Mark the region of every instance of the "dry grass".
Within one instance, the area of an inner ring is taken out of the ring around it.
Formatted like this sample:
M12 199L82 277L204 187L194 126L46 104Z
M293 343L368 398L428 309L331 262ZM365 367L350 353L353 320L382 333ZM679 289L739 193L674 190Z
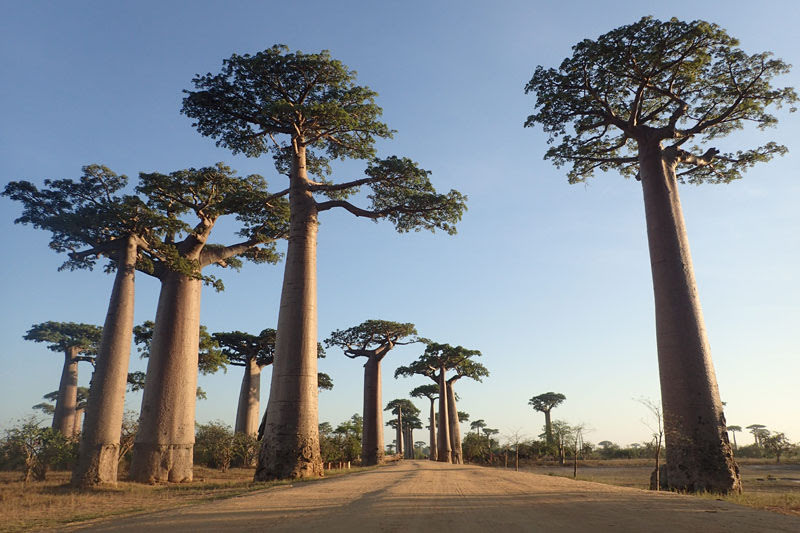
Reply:
M739 462L744 488L743 494L720 495L716 494L698 494L699 497L723 500L754 508L772 511L794 516L800 516L800 464L783 464L777 465L772 461L757 459L740 459ZM641 489L648 489L649 479L653 467L639 461L613 460L611 461L593 461L579 466L577 479L582 480ZM554 475L572 478L572 467L544 466L524 469L537 474Z
M266 483L253 483L253 469L231 469L226 473L201 467L195 467L195 480L190 483L180 484L146 485L121 481L117 487L79 491L68 486L70 472L49 472L47 481L22 483L18 472L0 472L0 531L6 532L35 530L62 527L68 524L98 518L127 515L142 512L151 512L218 499L227 498L287 483L279 481ZM361 471L363 467L340 471L326 471L326 477Z

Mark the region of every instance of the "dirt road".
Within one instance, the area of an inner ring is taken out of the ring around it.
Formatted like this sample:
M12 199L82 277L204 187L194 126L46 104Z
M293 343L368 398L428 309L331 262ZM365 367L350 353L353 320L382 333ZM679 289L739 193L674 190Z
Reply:
M321 481L274 488L231 499L159 513L96 523L70 530L93 531L162 531L172 533L206 531L360 531L445 532L450 531L503 533L513 531L569 532L598 531L631 532L743 532L800 531L800 519L747 508L728 503L668 493L658 493L520 472L419 461L403 461L382 468Z

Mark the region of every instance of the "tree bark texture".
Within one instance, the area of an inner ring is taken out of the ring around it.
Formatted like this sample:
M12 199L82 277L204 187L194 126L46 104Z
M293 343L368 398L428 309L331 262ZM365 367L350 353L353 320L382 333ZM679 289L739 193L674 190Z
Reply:
M308 187L305 150L299 143L293 159L290 189L290 229L279 313L275 355L265 429L255 477L256 481L323 476L323 469L319 446L317 368L317 304L316 253L318 222L316 204Z
M429 459L433 461L437 461L438 455L437 443L436 438L436 427L435 410L434 399L430 399L430 404L429 428L430 434L430 454Z
M549 409L544 411L545 419L545 423L546 443L549 449L552 446L553 442L552 430L551 419L551 413Z
M73 433L75 422L75 415L77 403L78 371L78 361L76 358L79 352L79 347L70 347L65 350L64 356L65 356L56 404L53 418L52 427L67 437L71 437Z
M139 426L134 447L130 473L131 480L149 483L166 481L185 482L192 480L195 410L198 364L201 281L169 270L163 277L146 376Z
M452 463L457 464L463 464L463 458L460 431L460 422L459 422L453 383L446 383L447 389L448 408L449 430L451 442Z
M655 302L657 346L662 397L667 458L667 479L671 488L679 490L720 492L741 491L739 470L731 450L700 304L678 192L674 161L666 157L657 143L639 143L640 173L643 191Z
M85 408L77 408L75 412L75 417L72 436L75 437L79 437L82 432L82 424L84 416Z
M402 437L402 409L398 407L397 421L396 428L396 448L397 454L401 457L405 457L405 450L404 443Z
M438 432L438 461L441 462L451 463L452 459L451 455L452 451L450 437L448 412L447 389L447 383L445 377L445 369L441 367L439 377L439 409Z
M246 362L244 373L240 390L239 400L236 417L235 432L254 436L258 433L260 405L260 384L261 368L257 363L256 357L249 357Z
M120 435L124 412L124 405L134 317L135 281L135 267L138 246L132 239L128 239L121 250L97 358L90 388L85 423L80 445L78 461L72 476L72 485L86 487L101 484L116 484L118 471Z
M414 459L413 431L412 427L405 427L403 431L404 447L404 457L407 459Z
M364 389L362 453L362 464L366 466L380 464L384 457L384 446L382 409L381 360L373 355L368 357L364 367Z

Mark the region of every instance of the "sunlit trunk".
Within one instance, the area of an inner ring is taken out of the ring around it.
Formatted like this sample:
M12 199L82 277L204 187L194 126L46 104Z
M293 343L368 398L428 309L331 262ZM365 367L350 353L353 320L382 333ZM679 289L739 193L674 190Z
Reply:
M81 438L78 462L72 476L72 485L85 487L102 483L115 484L117 480L119 457L119 447L131 346L132 331L134 318L135 266L137 255L137 244L129 238L120 252L116 274L90 388L84 428Z
M64 357L65 357L54 414L52 427L67 437L71 437L75 423L75 414L77 403L78 371L78 362L76 358L78 354L78 347L70 347L65 350Z
M274 362L264 435L255 477L257 481L281 478L299 478L323 475L319 444L318 421L317 355L317 311L316 256L318 222L316 204L308 188L305 149L300 145L293 158L290 188L290 230L280 305Z
M168 272L163 276L146 376L140 418L130 470L130 478L135 481L152 483L162 481L179 482L192 481L192 476L196 394L198 371L199 328L201 281L175 272Z
M381 382L380 360L374 356L369 356L364 366L363 430L362 449L362 461L364 465L375 465L383 462L384 452L383 423L382 415Z
M452 452L449 427L447 392L447 385L445 376L446 370L441 367L439 377L439 402L438 435L438 461L449 463L452 461Z
M403 440L402 435L402 409L398 406L397 420L396 429L396 446L397 454L401 457L405 457L405 449Z
M446 383L448 403L447 404L448 410L449 430L451 443L452 457L452 463L457 464L463 464L463 458L460 431L460 423L458 417L458 413L454 391L453 383Z
M257 435L259 423L260 399L260 382L261 368L257 363L256 357L251 357L246 360L244 374L241 385L236 418L235 432L242 433L253 436Z
M435 408L434 399L430 399L430 404L429 428L430 434L430 453L429 460L436 461L438 457L438 453L436 437L436 425Z
M662 398L667 459L667 482L672 489L692 491L729 492L742 490L739 470L731 451L700 304L678 192L674 163L665 158L659 144L639 142L640 173L643 191L655 302L657 345Z
M75 413L75 417L73 429L72 437L77 437L81 435L82 431L82 425L85 408L77 408Z

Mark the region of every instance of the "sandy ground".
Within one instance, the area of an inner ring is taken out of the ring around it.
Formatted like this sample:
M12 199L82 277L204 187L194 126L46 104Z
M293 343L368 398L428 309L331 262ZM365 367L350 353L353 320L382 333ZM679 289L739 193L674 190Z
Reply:
M472 531L504 533L508 531L577 532L589 531L640 532L661 531L668 532L800 532L800 519L722 502L669 493L659 493L527 473L420 461L403 461L382 468L321 481L274 488L231 499L168 511L70 527L68 531L162 531L171 533L205 531L401 531L405 533L421 531Z

